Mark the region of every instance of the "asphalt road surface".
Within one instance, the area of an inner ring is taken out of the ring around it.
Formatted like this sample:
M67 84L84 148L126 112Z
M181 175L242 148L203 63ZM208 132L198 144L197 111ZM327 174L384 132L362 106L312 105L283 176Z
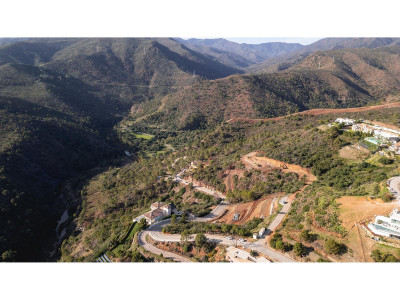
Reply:
M234 246L238 245L244 248L254 250L262 253L274 260L280 262L296 262L295 260L281 253L274 250L266 245L266 240L262 239L254 243L248 242L241 242L227 239L226 236L210 234L205 234L206 238L214 242L230 246ZM181 242L181 234L162 234L161 229L170 223L170 220L164 220L151 226L144 232L144 236L148 234L155 240L161 242ZM163 253L164 258L173 254L159 249L146 242L144 238L141 238L140 241L142 245L147 244L158 250L158 252ZM176 260L180 261L184 261L184 257L175 254L173 255L177 256ZM188 241L194 241L196 235L191 235L188 239ZM145 247L146 250L153 252L149 247L147 248ZM153 253L160 254L155 252Z
M139 233L138 238L139 245L143 246L143 248L150 252L158 255L162 254L164 258L168 258L178 262L193 262L187 258L174 253L162 250L154 246L146 241L146 237L150 232L146 230Z
M396 198L396 199L400 200L400 186L399 188L400 182L400 176L397 176L392 178L391 177L389 185L392 190L394 191L394 195Z

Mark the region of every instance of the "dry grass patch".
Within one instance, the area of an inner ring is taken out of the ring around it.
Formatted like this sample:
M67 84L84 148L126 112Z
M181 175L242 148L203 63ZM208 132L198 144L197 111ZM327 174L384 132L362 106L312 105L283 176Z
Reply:
M341 219L344 227L348 229L352 228L355 223L372 219L376 215L384 215L390 213L394 208L399 207L399 202L392 202L388 203L384 202L380 199L372 199L368 197L362 196L345 196L335 200L341 204L339 210Z
M370 155L370 151L362 147L359 147L355 145L349 145L351 146L346 146L339 150L339 156L346 159L355 160L362 160L366 158Z

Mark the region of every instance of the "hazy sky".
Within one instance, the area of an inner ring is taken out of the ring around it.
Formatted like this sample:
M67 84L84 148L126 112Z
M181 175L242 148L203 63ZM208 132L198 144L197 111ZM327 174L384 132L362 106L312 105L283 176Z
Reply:
M225 39L239 43L257 44L269 42L282 42L295 43L299 43L303 45L307 45L321 39L322 38L309 38L311 37L305 38L234 38L228 37L230 38L225 38Z

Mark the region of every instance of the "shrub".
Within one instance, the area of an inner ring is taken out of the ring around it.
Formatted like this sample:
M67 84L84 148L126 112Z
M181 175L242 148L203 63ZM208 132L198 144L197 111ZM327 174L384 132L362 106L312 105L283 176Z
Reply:
M373 250L371 253L371 258L376 262L399 262L399 259L393 255L391 254L385 253L387 254L380 252L382 251L377 250Z
M254 257L255 257L259 255L257 251L253 250L251 250L250 255Z
M191 248L191 244L187 243L183 244L183 251L186 253L190 252Z
M300 234L300 239L302 239L304 241L308 242L312 242L316 240L317 236L314 234L310 233L310 230L306 229L308 230L303 230Z
M324 247L325 251L330 254L339 255L340 255L346 252L347 248L344 244L336 242L334 239L328 239L325 244Z
M392 159L388 158L384 156L380 158L379 157L378 162L385 165L391 164L395 161Z

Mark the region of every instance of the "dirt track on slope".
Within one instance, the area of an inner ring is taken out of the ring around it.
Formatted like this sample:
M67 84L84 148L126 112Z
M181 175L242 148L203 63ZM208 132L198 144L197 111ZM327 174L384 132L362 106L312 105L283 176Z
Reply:
M400 107L400 102L394 102L392 103L388 103L380 105L361 107L350 108L330 109L314 109L303 111L301 112L279 117L261 119L241 118L233 118L227 121L228 123L241 122L248 122L253 123L271 121L275 121L280 120L289 116L302 115L320 115L336 113L341 113L360 112L364 111L377 110L385 108L389 108Z

